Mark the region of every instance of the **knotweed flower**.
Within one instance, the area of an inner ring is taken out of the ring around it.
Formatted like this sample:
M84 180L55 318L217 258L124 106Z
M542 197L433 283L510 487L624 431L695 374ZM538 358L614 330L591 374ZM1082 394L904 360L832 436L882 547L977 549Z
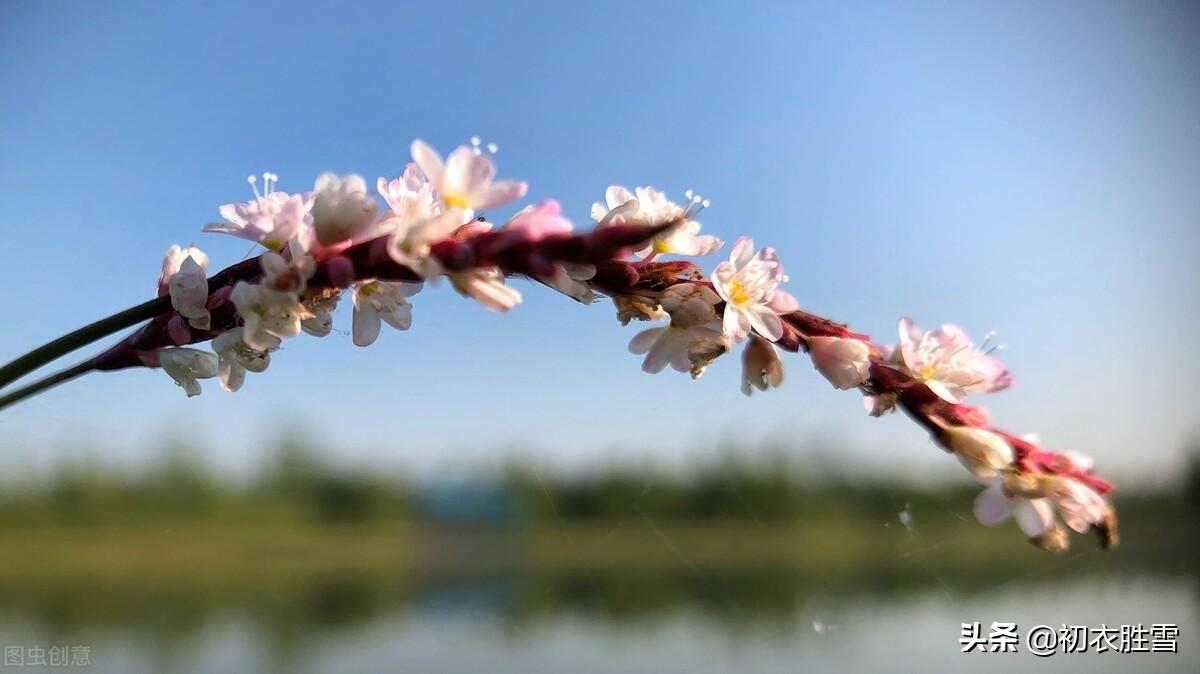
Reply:
M210 326L210 314L207 308L209 294L207 275L208 257L196 247L190 245L186 250L174 244L168 250L164 258L162 270L159 281L160 295L166 293L170 295L172 306L188 323L191 327L200 330L208 330Z
M613 185L605 191L605 204L593 203L591 216L601 226L623 224L638 224L649 227L656 226L675 221L679 224L654 237L648 246L635 252L638 256L647 259L656 254L677 254L691 256L702 256L710 254L722 246L723 242L711 235L698 235L702 225L694 219L697 214L709 205L708 201L690 191L685 192L687 206L682 207L666 198L663 194L652 187L637 187L633 193L621 186Z
M311 211L313 235L317 244L326 248L362 240L370 235L375 224L378 205L374 198L367 193L366 183L361 176L354 174L339 177L332 173L326 173L317 178L314 188L314 199Z
M853 389L862 385L869 379L870 357L870 348L866 343L857 339L818 336L806 339L810 356L815 367L834 387L843 390Z
M409 163L401 177L390 180L380 177L377 181L377 190L391 209L384 219L399 219L398 224L407 224L423 221L435 215L439 205L434 195L432 186L415 163Z
M483 268L448 274L451 284L461 294L472 298L489 310L502 313L511 309L520 303L522 299L521 295L516 289L506 286L504 282L504 276L497 268Z
M681 206L652 188L610 187L591 213L598 223L594 231L577 235L556 200L523 208L497 229L474 212L504 204L526 194L525 183L493 180L496 168L472 138L472 147L458 147L445 161L421 140L412 144L413 161L398 179L377 179L377 190L389 207L382 213L360 176L321 175L312 194L288 195L274 190L276 176L263 173L264 190L247 203L221 206L227 222L204 227L259 242L270 250L206 278L208 258L195 247L168 249L158 281L159 298L74 332L0 368L1 387L65 352L65 345L98 338L133 315L152 319L113 347L72 368L0 396L0 408L83 372L159 366L191 396L200 393L199 379L218 377L225 390L238 391L248 372L263 372L283 340L304 332L318 336L330 335L339 294L350 287L353 301L352 341L361 347L376 342L383 323L405 331L413 322L408 298L445 275L457 291L498 312L520 303L522 295L504 282L511 276L529 277L587 304L599 295L612 298L620 321L668 319L668 323L639 332L628 345L647 373L668 368L698 376L737 342L749 340L742 354L741 390L747 394L783 384L782 352L807 351L815 368L838 389L858 389L873 417L900 407L987 488L976 499L975 516L989 526L1012 517L1036 545L1053 551L1067 548L1069 530L1098 532L1103 547L1114 547L1118 538L1115 512L1104 497L1113 486L1091 474L1092 460L1077 453L1043 451L1034 440L993 428L987 410L962 403L968 393L1003 390L1011 382L1008 373L983 344L977 348L960 328L948 325L924 334L909 318L899 321L900 344L892 350L845 325L801 310L792 296L779 287L787 278L776 252L742 236L708 278L689 260L655 261L660 254L705 255L722 245L714 236L701 235L696 217L709 203L688 191ZM173 347L210 340L216 353Z
M412 158L427 178L440 202L448 207L462 211L468 221L476 211L496 207L523 197L528 189L526 183L518 181L494 181L495 167L491 159L472 147L460 146L451 152L444 163L441 156L432 147L417 139L411 146Z
M958 426L950 426L942 432L948 447L973 476L982 480L996 477L1001 470L1013 463L1014 455L1011 445L1002 437L990 431L977 428Z
M245 328L242 340L253 350L268 350L276 346L279 339L294 337L301 331L301 322L304 310L294 292L278 291L260 285L238 282L231 293L230 298L242 320Z
M669 288L660 294L659 301L661 307L671 318L670 326L647 329L635 336L629 344L629 350L636 355L646 354L642 369L649 373L657 373L669 365L679 372L689 372L697 379L712 360L728 351L730 345L721 330L714 307L721 299L707 286L696 284L680 284Z
M636 355L646 354L641 368L648 373L658 373L669 365L678 372L690 372L697 378L711 360L728 350L728 343L716 323L686 327L669 326L648 329L635 336L629 343L629 351Z
M753 240L747 237L740 237L731 251L729 260L718 265L711 276L715 290L726 303L723 320L723 328L727 337L735 343L743 341L753 330L770 341L777 341L783 334L783 326L779 314L795 310L798 304L791 295L777 288L787 278L773 249L765 248L755 253Z
M1105 522L1109 508L1103 497L1094 490L1078 481L1066 476L1053 475L1044 477L1041 481L1041 486L1048 499L1053 502L1067 526L1079 533L1086 532L1092 525L1099 525Z
M164 255L162 267L158 281L158 295L162 296L169 292L168 284L170 277L179 271L184 260L192 258L206 274L209 264L209 257L193 244L185 248L178 245L171 245Z
M216 355L205 351L186 347L184 348L165 348L158 351L158 361L163 370L184 390L189 398L200 394L202 390L198 380L212 378L218 375L218 359Z
M354 312L352 326L352 339L356 346L364 347L373 344L379 336L382 321L398 330L409 330L412 321L411 304L406 300L420 291L423 284L370 280L355 285L353 292Z
M264 285L272 290L282 292L303 293L309 280L315 272L316 264L312 257L302 254L295 255L289 259L272 251L268 251L261 256L260 261L264 274Z
M782 361L775 346L770 342L756 335L751 335L743 351L742 360L742 384L741 389L744 394L750 396L755 388L761 391L765 391L769 388L782 386L783 376L783 370Z
M1002 363L974 345L962 329L954 325L944 325L937 329L923 333L911 318L904 317L899 322L900 343L897 351L907 372L947 402L961 403L969 392L992 392L1002 390L1011 384L1011 377Z
M301 330L307 334L318 337L324 337L332 332L333 324L332 312L336 307L340 299L340 291L336 289L329 289L307 298L302 301Z
M223 389L229 392L237 392L244 383L246 372L260 373L266 370L270 363L270 352L278 348L281 341L277 338L266 339L264 343L268 347L260 350L252 348L244 342L244 328L238 327L223 333L214 338L212 345L218 357L217 373Z
M988 486L975 498L973 510L977 520L986 526L995 526L1012 517L1026 536L1032 539L1041 537L1054 527L1054 510L1049 500L1045 498L1031 498L1006 492L1002 480L998 477L983 481Z
M464 223L464 213L455 209L451 209L425 219L411 222L398 218L384 222L390 226L387 251L393 260L412 269L425 280L435 281L444 271L439 261L431 255L433 245L447 238Z
M312 194L289 195L273 189L279 177L272 173L263 173L264 190L261 194L256 185L256 178L252 175L248 179L256 197L249 202L223 205L218 210L228 223L209 223L202 231L228 234L256 242L271 250L280 250L305 227L311 226L313 201Z

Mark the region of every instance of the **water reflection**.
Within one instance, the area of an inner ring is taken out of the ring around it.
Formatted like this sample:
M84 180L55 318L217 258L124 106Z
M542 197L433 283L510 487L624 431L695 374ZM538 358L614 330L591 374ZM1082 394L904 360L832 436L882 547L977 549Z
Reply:
M8 585L0 602L0 644L89 644L94 672L474 672L526 672L889 671L920 666L921 671L951 671L968 664L989 672L1011 667L1010 655L960 655L957 643L960 622L1006 620L1024 624L1173 622L1182 626L1182 655L1062 656L1047 660L1020 655L1023 670L1125 672L1135 665L1151 671L1195 671L1191 639L1197 620L1196 585L1189 565L1119 567L1091 564L1086 560L1028 571L893 561L868 568L810 570L782 563L709 568L686 564L643 568L508 568L476 574L425 569L246 578L189 583L149 578L97 584L91 579L57 579L53 586Z

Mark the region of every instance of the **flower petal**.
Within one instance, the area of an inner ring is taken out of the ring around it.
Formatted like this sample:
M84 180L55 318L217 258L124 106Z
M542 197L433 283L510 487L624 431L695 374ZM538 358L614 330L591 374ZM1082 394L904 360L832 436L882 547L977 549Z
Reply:
M1008 519L1012 514L1013 510L1012 503L998 486L992 486L980 492L975 499L973 508L976 519L986 526L995 526Z

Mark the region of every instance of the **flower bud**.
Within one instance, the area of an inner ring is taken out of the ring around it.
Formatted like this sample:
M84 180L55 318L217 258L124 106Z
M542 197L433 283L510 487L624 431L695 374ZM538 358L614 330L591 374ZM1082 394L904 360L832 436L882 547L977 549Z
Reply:
M743 370L741 391L746 395L751 395L753 388L764 391L772 387L779 387L783 380L783 369L782 362L774 346L769 341L752 334L743 352L742 360Z
M315 185L315 197L312 208L313 226L318 243L324 246L330 246L352 239L374 222L378 205L374 198L367 193L366 183L361 176L352 174L340 178L333 173L325 173L318 178Z
M1013 462L1013 449L1005 439L995 433L981 429L958 426L950 426L943 431L943 439L946 445L959 459L962 464L978 479L984 479L996 477L999 471Z
M836 388L843 390L855 388L866 382L869 376L870 360L870 350L868 345L860 340L831 337L809 337L807 341L811 358L815 367Z

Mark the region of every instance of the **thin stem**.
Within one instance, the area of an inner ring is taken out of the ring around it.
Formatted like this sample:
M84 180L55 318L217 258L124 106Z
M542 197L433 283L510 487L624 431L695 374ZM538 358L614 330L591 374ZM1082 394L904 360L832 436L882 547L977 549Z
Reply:
M57 385L76 378L93 370L94 368L93 360L89 359L64 370L60 371L0 397L0 410Z
M29 373L64 355L104 337L128 328L171 310L170 296L162 296L116 313L67 334L43 345L12 361L0 368L0 387L6 386Z

